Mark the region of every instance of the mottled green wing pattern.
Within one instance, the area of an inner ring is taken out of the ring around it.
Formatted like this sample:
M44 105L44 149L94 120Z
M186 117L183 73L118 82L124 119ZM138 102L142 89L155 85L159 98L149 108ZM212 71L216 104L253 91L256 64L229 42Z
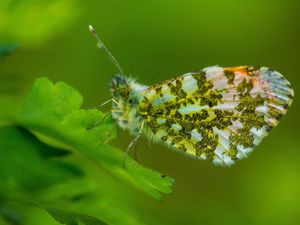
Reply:
M276 126L292 102L293 92L289 82L279 73L265 67L256 68L246 66L226 68L216 66L206 68L199 72L185 74L176 78L162 82L150 87L143 93L144 97L139 105L139 111L144 119L144 130L152 140L163 143L190 156L211 160L216 164L231 165L237 160L247 157L254 147L259 144L271 129Z

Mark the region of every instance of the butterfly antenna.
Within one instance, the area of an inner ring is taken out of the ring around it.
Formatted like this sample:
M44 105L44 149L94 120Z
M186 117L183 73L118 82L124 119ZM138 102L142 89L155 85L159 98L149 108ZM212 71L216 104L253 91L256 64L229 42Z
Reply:
M112 54L106 47L95 30L92 25L89 25L89 29L92 34L96 39L97 40L97 44L98 48L102 50L106 53L109 58L117 68L121 74L125 74L124 73L118 62L114 56Z

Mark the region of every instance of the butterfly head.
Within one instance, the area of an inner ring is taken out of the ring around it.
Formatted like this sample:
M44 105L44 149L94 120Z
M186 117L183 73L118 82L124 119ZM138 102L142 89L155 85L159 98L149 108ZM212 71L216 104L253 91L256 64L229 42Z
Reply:
M122 99L127 99L129 96L131 89L128 78L122 75L117 75L113 77L112 78L110 84L111 94L112 92L113 98L117 99L124 98Z

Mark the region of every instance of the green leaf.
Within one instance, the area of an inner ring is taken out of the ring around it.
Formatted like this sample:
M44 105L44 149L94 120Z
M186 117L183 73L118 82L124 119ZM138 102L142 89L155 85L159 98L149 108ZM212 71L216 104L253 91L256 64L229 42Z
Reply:
M119 149L107 143L116 136L114 121L109 117L104 120L105 114L97 110L87 110L81 109L83 98L77 90L67 84L60 82L54 84L46 78L40 78L35 83L30 93L26 99L19 115L8 121L11 127L1 127L0 132L0 147L1 151L0 166L0 201L5 205L11 200L21 205L18 209L23 212L24 206L30 206L46 210L59 222L63 224L83 224L87 225L108 224L143 224L138 217L130 202L131 197L124 195L127 183L132 184L157 199L161 199L161 193L171 193L174 180L157 172L140 165L130 158L126 156L126 168L123 168L124 153Z
M42 78L37 80L32 89L29 95L22 108L21 113L22 119L33 120L37 123L44 123L48 124L53 122L58 123L71 114L75 110L79 109L82 105L83 99L79 92L70 86L62 82L58 82L55 86L46 78Z
M23 216L21 213L9 204L1 204L1 198L0 200L0 224L12 224L17 225L22 224Z
M103 123L104 114L97 110L86 110L80 109L83 99L77 90L64 83L60 82L54 85L52 82L45 78L41 78L36 81L30 94L25 102L18 121L20 124L28 129L50 137L65 144L71 150L91 160L100 170L104 168L120 178L125 179L157 199L161 198L160 192L165 193L171 193L174 180L157 172L139 165L129 157L126 158L126 169L123 167L124 153L120 150L106 143L115 135L114 133L112 120L107 120Z
M103 225L107 224L93 217L79 214L73 213L66 213L66 212L54 209L48 209L48 212L58 221L62 224L71 225L75 225L79 224L76 222L81 222L86 225Z
M0 191L0 217L13 224L24 224L24 219L26 222L26 212L25 208L32 207L36 207L46 210L59 221L67 219L89 225L104 224L104 221L110 224L144 224L136 218L135 213L127 206L127 202L120 194L118 189L119 185L102 173L97 173L97 179L89 175L94 168L89 168L88 163L79 157L76 161L70 152L52 147L41 142L31 133L23 128L15 127L0 127L0 178L1 182ZM119 196L117 203L112 196Z
M62 157L69 153L41 143L36 138L36 137L26 130L22 128L12 127L1 127L0 130L0 162L1 168L0 172L1 184L0 189L1 193L9 192L12 193L15 191L21 190L27 192L32 192L46 188L64 181L71 178L78 177L83 175L80 169L76 166L70 163L56 160L54 158Z

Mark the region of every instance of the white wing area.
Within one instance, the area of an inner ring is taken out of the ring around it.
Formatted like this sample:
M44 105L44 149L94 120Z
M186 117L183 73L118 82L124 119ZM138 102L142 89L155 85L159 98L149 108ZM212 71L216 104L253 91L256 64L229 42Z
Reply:
M140 110L144 117L147 130L152 139L165 144L188 155L202 159L208 159L219 165L231 165L237 160L247 157L254 147L258 145L271 129L276 126L291 104L294 93L289 82L279 73L265 67L256 68L247 66L223 68L218 66L206 68L199 72L185 74L150 87L144 93L144 98L140 105Z

